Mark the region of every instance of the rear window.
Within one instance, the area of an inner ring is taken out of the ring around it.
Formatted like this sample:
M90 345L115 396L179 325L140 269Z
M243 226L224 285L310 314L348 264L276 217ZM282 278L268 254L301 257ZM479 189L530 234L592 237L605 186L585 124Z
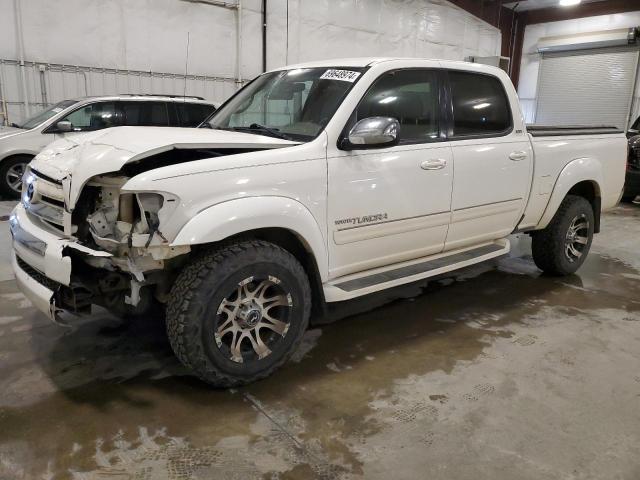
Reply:
M465 72L449 71L449 75L453 104L454 123L453 128L453 135L458 137L463 136L474 136L499 135L511 130L512 122L509 102L501 82L498 78L488 75Z

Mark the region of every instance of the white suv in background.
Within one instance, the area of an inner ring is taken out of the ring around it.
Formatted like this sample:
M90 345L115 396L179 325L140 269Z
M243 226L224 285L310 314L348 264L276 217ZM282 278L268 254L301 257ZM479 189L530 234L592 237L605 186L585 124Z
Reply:
M159 95L126 95L90 97L62 101L39 113L20 125L14 124L10 127L0 127L0 195L17 199L20 194L22 176L26 166L46 145L65 136L112 127L121 126L196 127L216 110L216 106L200 97Z

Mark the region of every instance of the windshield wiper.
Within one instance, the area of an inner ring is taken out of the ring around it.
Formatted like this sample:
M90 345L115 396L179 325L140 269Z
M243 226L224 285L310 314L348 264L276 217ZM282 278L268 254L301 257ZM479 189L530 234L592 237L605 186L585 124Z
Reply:
M277 138L288 140L293 140L292 137L280 132L279 129L265 126L255 123L254 123L247 127L232 127L233 130L237 131L250 132L248 133L257 132L265 133Z

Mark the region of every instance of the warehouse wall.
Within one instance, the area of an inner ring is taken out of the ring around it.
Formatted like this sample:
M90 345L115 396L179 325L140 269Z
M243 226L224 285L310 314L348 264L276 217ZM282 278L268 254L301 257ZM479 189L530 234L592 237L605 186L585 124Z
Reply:
M541 38L552 36L558 36L634 27L640 25L640 11L599 16L540 24L528 25L525 30L518 91L525 118L528 123L535 123L535 115L540 57L537 51L537 45ZM640 112L640 84L636 84L632 109L632 118L637 117Z
M262 53L260 0L242 0L242 37L240 70L237 66L237 10L186 0L6 0L0 0L0 59L15 61L0 64L0 81L9 106L10 121L19 122L27 113L22 101L21 77L18 65L20 31L15 27L20 22L24 44L24 60L31 63L25 68L31 114L43 106L41 82L45 84L48 104L73 96L134 92L183 94L185 55L189 31L189 74L194 76L187 83L187 94L200 95L211 100L222 101L236 90L238 77L245 81L261 73ZM500 40L499 30L443 0L268 0L268 68L310 60L351 56L418 56L461 60L470 55L498 55ZM40 64L56 64L40 73Z

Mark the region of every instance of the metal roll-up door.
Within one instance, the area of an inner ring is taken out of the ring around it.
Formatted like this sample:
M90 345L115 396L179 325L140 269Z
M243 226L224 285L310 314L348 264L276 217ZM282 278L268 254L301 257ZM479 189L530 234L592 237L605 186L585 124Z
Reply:
M638 48L629 48L582 50L563 52L543 53L539 75L536 123L554 125L610 125L623 129L627 126L635 82L638 60Z

